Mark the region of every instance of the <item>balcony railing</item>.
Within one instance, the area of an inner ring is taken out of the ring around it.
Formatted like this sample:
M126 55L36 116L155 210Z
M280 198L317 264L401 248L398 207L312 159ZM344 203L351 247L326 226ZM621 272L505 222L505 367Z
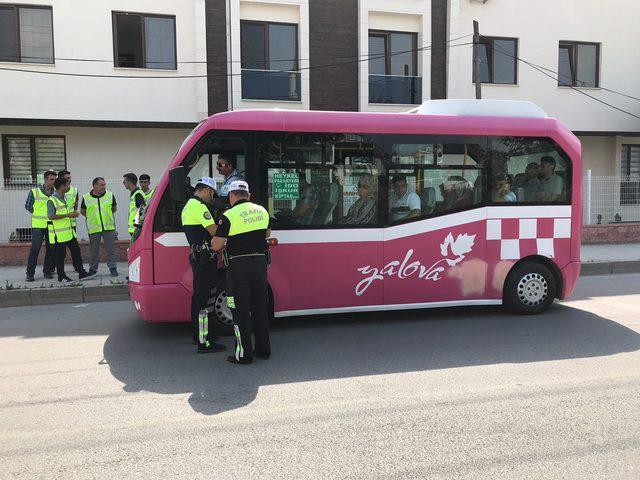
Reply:
M242 69L241 81L242 87L242 99L288 101L300 101L301 81L300 72L290 71L278 71L264 70Z
M422 78L413 76L379 75L373 74L369 76L369 103L404 104L422 104Z

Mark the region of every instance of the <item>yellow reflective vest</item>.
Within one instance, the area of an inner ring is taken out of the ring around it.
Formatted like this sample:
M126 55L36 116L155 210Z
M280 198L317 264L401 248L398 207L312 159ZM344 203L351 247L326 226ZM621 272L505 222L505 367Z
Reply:
M128 230L129 234L133 234L135 230L134 223L137 211L136 204L136 197L140 196L144 200L146 205L145 194L138 188L131 194L130 198L129 209L128 226Z
M34 228L46 229L48 225L47 202L50 197L45 194L40 187L32 189L34 200L31 225Z
M90 192L83 195L83 199L86 210L86 218L87 230L89 234L93 234L115 230L115 220L112 208L113 206L113 192L107 191L100 197L93 197Z
M66 217L61 219L53 220L48 220L48 228L49 240L51 244L67 242L75 238L75 230L71 223L72 218ZM53 195L47 201L53 203L56 215L64 215L73 212L72 208L67 207L66 203Z
M145 201L147 205L148 205L151 199L155 192L155 188L151 189L147 192L148 193L142 192L145 198Z
M70 186L68 192L65 193L64 198L65 196L65 201L67 205L70 209L70 211L75 211L74 207L78 199L78 191L76 187ZM76 219L70 219L72 226L76 227Z
M244 202L225 211L223 215L228 218L230 224L229 237L258 230L264 230L268 229L269 223L269 215L266 209L259 205L249 202Z

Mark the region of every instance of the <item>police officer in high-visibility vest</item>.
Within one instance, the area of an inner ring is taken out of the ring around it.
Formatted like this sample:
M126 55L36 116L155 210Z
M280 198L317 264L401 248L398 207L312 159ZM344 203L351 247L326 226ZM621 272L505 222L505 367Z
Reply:
M116 200L112 192L106 190L106 183L103 177L96 177L92 183L92 190L83 195L80 212L86 219L86 224L89 237L90 246L89 273L97 272L99 261L99 251L101 240L103 241L107 259L107 265L113 278L118 276L115 251L116 229L114 215L117 209Z
M25 204L25 208L31 215L31 248L29 253L26 274L26 281L31 282L35 281L35 271L39 254L43 241L45 242L45 256L43 270L44 277L51 280L53 276L55 253L55 247L49 243L48 230L47 201L54 191L54 183L57 176L55 172L49 170L44 173L43 178L43 185L33 188L28 195Z
M210 242L216 231L216 222L207 206L217 197L215 180L210 177L203 177L196 182L195 191L193 197L189 199L182 211L181 218L184 231L190 246L189 260L192 268L193 276L193 283L191 309L192 330L195 343L197 343L197 353L212 353L226 350L226 346L213 342L218 339L216 333L209 326L207 303L216 287L217 279L217 256L211 247Z
M155 192L155 188L151 189L150 186L150 176L147 174L141 174L139 177L139 184L142 191L145 197L146 204L148 205L152 197Z
M57 177L54 184L56 190L49 198L47 202L47 208L49 236L50 243L55 245L55 263L58 276L58 282L70 282L73 280L67 276L64 269L64 263L66 256L67 247L72 253L73 266L79 274L79 280L87 279L92 276L84 270L79 246L76 237L75 228L71 225L71 220L78 217L79 213L65 203L65 194L69 190L69 185L66 179L62 177Z
M141 189L138 186L138 177L133 173L128 173L123 176L123 184L126 189L130 191L130 197L128 219L128 232L130 235L134 233L135 229L134 221L140 208L146 206L146 201L145 196Z
M269 332L267 276L268 252L266 239L270 234L268 212L261 206L250 202L248 184L243 181L233 181L229 187L229 199L232 207L223 213L212 241L213 250L219 251L224 247L223 256L224 262L227 267L227 282L226 289L228 305L233 314L236 343L235 355L227 357L229 362L237 364L251 364L254 356L266 359L270 358L271 350ZM252 329L255 334L255 350L252 343Z

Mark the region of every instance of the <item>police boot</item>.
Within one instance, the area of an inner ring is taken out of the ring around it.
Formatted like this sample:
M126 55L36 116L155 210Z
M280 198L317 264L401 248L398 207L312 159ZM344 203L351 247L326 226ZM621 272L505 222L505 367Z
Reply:
M226 346L221 344L217 344L213 342L208 342L208 344L198 344L197 350L197 354L214 353L228 350Z

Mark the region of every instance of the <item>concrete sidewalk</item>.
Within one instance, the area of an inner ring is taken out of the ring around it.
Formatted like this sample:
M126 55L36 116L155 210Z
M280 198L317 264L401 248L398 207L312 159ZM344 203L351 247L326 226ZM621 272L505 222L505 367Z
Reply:
M41 266L36 270L36 282L25 282L25 266L8 266L0 267L0 307L62 303L82 303L96 301L128 299L128 289L126 277L129 271L126 262L118 262L119 277L111 277L105 264L101 264L97 276L82 282L78 281L70 284L59 284L56 278L49 280L43 279ZM640 273L640 243L635 244L605 245L583 245L581 253L582 261L582 275L597 275L617 273ZM77 275L69 264L67 271L71 278L76 279Z
M129 298L127 281L128 267L126 262L120 262L116 265L120 276L116 277L111 276L106 264L101 264L98 270L98 275L86 280L62 284L57 282L57 276L54 275L54 279L44 279L40 264L36 270L35 282L26 282L25 266L0 266L0 307L38 305L65 303L84 303L115 300L124 300ZM76 280L78 276L71 265L67 265L66 272L69 277Z

